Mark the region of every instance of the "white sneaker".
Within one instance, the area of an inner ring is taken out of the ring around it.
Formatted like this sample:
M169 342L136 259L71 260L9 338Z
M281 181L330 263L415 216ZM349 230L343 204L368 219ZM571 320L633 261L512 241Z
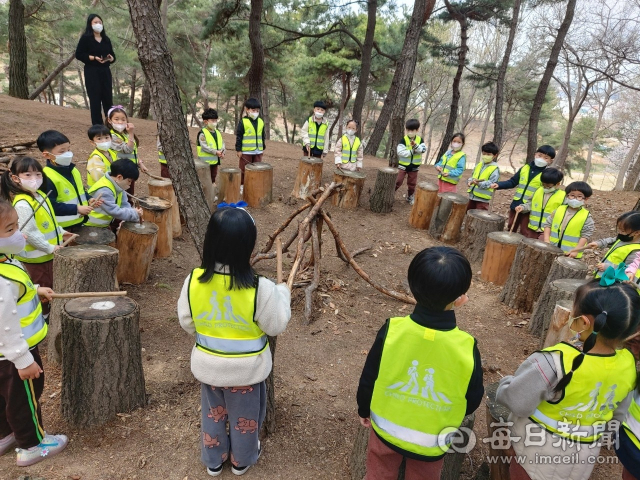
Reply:
M211 468L207 467L207 474L210 476L215 477L220 476L223 470L223 466L222 464L215 468Z
M4 455L7 452L15 445L16 445L15 437L13 433L11 433L11 434L1 439L0 440L0 456Z
M45 436L39 445L26 449L17 448L17 466L28 466L33 465L47 458L54 456L64 450L68 443L68 438L64 435L49 435L45 433Z
M407 197L407 202L411 204L409 205L413 205L415 201L414 195L411 195Z
M240 188L240 193L242 196L243 192L243 185L241 185Z
M232 465L232 466L231 470L234 475L239 476L244 475L251 467L252 466L240 467L236 467ZM262 451L260 442L258 442L259 451L258 452L258 459L260 458Z

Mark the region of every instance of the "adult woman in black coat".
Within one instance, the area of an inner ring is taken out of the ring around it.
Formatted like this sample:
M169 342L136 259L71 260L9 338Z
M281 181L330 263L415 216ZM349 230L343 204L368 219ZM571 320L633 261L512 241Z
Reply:
M102 110L106 116L113 103L112 96L112 77L109 65L115 61L115 55L111 42L104 29L102 19L96 14L90 14L87 19L86 30L80 39L75 54L76 58L84 64L85 84L90 103L92 125L103 123Z

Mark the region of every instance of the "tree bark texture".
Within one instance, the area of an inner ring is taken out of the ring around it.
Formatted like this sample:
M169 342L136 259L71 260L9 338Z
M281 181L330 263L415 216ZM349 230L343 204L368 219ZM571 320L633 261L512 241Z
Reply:
M63 416L68 423L77 427L88 427L102 424L114 418L116 414L129 412L136 408L144 406L146 402L145 387L142 363L138 304L128 297L75 298L66 304L62 314L62 344L63 356L61 404Z
M118 266L117 276L120 283L142 284L148 279L157 241L158 227L153 223L147 221L142 223L126 222L121 225L117 241L118 248L120 255Z
M557 300L553 313L546 335L543 337L544 341L541 346L543 349L561 342L570 340L572 336L570 328L571 326L571 311L573 307L573 300Z
M10 0L9 7L9 95L21 99L25 99L29 98L28 87L27 60L27 45L25 29L24 14L25 7L22 0Z
M481 270L481 277L484 281L493 283L499 286L505 284L515 257L518 246L523 239L523 235L517 233L501 232L492 232L487 235Z
M500 439L506 442L509 434L506 428L498 426L507 423L510 412L506 407L496 402L496 395L498 382L485 386L486 406L486 412L487 438L496 439ZM489 455L500 460L498 462L489 464L490 474L491 480L510 480L509 463L505 461L500 461L505 456L500 454L505 450L493 448L493 442L488 442Z
M347 209L354 209L358 207L360 196L363 189L366 176L364 173L360 172L342 171L335 168L334 175L334 183L343 183L343 188L334 195L333 194L332 205Z
M545 289L536 303L530 321L530 332L540 337L541 346L546 338L557 302L561 300L572 301L578 288L589 281L583 277L582 279L561 279L552 281Z
M499 300L511 308L521 312L531 312L535 303L538 299L542 290L551 267L556 257L563 254L562 249L538 240L526 238L520 243L506 283L500 295Z
M488 234L494 232L501 232L504 228L506 218L500 215L483 210L469 210L465 217L465 227L461 235L459 248L471 263L481 262L484 254Z
M637 190L638 182L640 178L640 155L638 155L635 161L626 178L623 189L626 191L630 191Z
M251 6L249 18L249 39L252 57L250 67L247 73L247 77L249 84L249 93L250 97L260 100L262 99L264 69L264 52L261 35L260 25L263 8L263 0L251 0Z
M107 292L116 290L116 272L118 263L119 253L117 249L108 246L96 245L67 247L59 250L54 254L53 274L53 290L58 293L91 292ZM61 360L61 325L62 311L68 300L64 299L53 299L49 320L49 326L47 352L48 361L59 364Z
M632 177L632 173L629 168L640 147L640 135L637 135L636 138L628 151L618 172L616 180L615 190L622 190L624 185L624 190L632 190L635 185L631 178ZM629 178L625 184L625 177ZM628 183L630 188L625 188ZM634 168L638 166L636 161Z
M159 179L149 178L148 183L149 195L167 200L171 203L172 234L173 238L181 236L182 232L179 209L172 181L168 179L157 180Z
M249 207L257 207L261 208L272 202L273 172L273 168L269 163L261 162L247 165L245 169L245 184L243 194L243 198Z
M320 187L322 180L322 175L323 163L322 159L311 157L302 157L299 163L297 174L291 196L297 198L306 199L308 194Z
M145 78L144 83L142 88L141 99L138 112L138 117L146 120L149 116L151 105L151 96L148 82Z
M358 122L358 130L357 135L361 136L361 130L363 125L362 116L362 112L366 97L367 91L368 81L371 69L371 60L375 34L378 0L367 0L367 24L364 41L361 50L361 55L360 70L357 90L352 111L353 118Z
M439 239L445 243L453 244L459 240L461 232L461 228L465 215L468 198L460 194L454 193L440 193L438 196L438 203L433 213L430 225L429 234L434 238Z
M241 200L240 188L241 184L241 172L240 168L230 167L220 168L218 174L219 196L219 201L229 203L235 203Z
M173 244L172 206L170 201L156 197L147 196L149 197L140 197L140 206L143 210L143 220L155 224L158 228L156 245L154 253L154 257L159 258L166 258L171 256Z
M210 215L195 169L187 124L182 113L182 106L173 63L157 6L153 0L127 0L133 28L137 41L138 56L149 86L157 120L160 140L166 156L171 159L168 166L172 180L175 186L179 205L199 254L201 255L205 235Z
M398 169L390 167L383 167L378 170L374 190L370 198L370 210L376 213L388 213L392 211L395 197L395 185L398 173Z
M439 202L438 191L438 186L430 182L420 182L416 187L414 203L412 207L409 219L409 224L416 228L425 230L429 228L432 220L433 214L437 207Z

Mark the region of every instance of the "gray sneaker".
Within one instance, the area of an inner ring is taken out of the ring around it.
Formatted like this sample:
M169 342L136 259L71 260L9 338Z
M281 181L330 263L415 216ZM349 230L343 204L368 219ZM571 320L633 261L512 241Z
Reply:
M413 205L415 200L414 195L411 195L407 197L407 202L411 204L409 205Z
M54 456L64 450L68 443L68 438L64 435L49 435L45 433L45 436L39 445L26 449L17 448L17 466L21 466L21 467L33 465L47 458Z
M0 456L2 456L16 445L15 437L13 433L11 433L11 434L1 439L0 440Z

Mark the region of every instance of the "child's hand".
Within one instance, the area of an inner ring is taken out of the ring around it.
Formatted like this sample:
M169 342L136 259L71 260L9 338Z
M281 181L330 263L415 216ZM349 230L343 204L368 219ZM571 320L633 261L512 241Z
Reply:
M520 205L515 208L515 212L520 213L522 212L524 208L522 207L524 206Z
M365 418L359 417L360 424L364 427L368 428L372 427L371 426L370 418Z
M89 203L93 210L103 205L104 201L105 200L99 199L97 200L92 198L92 199L89 200Z
M135 127L133 123L127 123L126 125L126 129L128 133L132 133L134 131Z
M26 368L22 369L17 369L21 380L31 380L39 378L43 371L39 365L34 361L31 365Z
M606 269L608 265L604 263L600 263L596 265L596 270L600 272L602 272Z
M135 210L137 213L139 217L139 219L142 219L143 213L143 209L139 207L137 208L135 208Z
M148 172L148 168L141 162L138 163L140 169L143 173L147 173Z
M598 247L598 246L597 242L591 242L586 245L586 246L591 249L594 249Z
M442 172L442 176L447 177L449 176L449 173L448 172L444 172L443 174Z
M83 215L87 215L93 210L92 206L90 206L78 205L77 210L78 214Z
M566 253L565 255L571 258L576 258L579 252L575 249Z
M51 288L45 287L38 287L37 292L38 296L50 301L52 300L52 296L54 292Z
M356 167L356 171L359 172L363 169L360 167Z
M499 187L497 183L492 183L490 186L491 189L497 189Z
M438 166L435 167L438 172L442 172L443 171L442 167Z
M240 159L242 157L242 153L243 152L239 151L237 153L236 151L238 159Z

